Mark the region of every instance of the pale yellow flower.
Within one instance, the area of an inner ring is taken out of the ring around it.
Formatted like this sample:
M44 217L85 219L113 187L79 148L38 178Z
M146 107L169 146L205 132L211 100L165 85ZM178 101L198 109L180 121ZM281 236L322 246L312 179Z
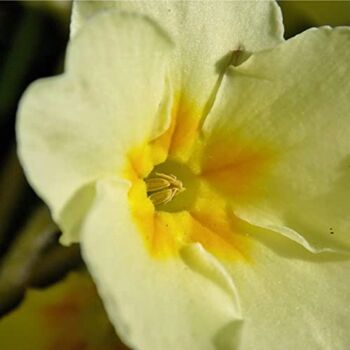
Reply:
M34 83L23 98L19 111L18 134L20 156L30 182L51 208L54 218L63 230L62 243L81 242L84 259L96 282L109 316L124 341L132 348L150 350L263 349L345 349L349 347L349 283L347 254L349 250L349 194L350 115L348 75L350 71L350 32L347 28L310 30L284 43L280 13L274 2L123 2L95 3L77 2L74 8L72 22L72 39L68 49L65 75Z

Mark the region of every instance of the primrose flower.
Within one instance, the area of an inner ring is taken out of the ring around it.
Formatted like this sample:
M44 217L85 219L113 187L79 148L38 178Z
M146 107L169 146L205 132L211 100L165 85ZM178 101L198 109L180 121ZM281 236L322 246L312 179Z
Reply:
M74 9L64 75L35 82L27 91L21 102L17 127L20 157L29 180L40 196L49 204L54 218L63 231L62 244L80 241L84 258L96 284L110 318L124 342L132 348L145 350L320 349L346 349L350 347L349 281L350 127L350 32L348 28L313 28L284 43L281 15L275 2L76 2Z

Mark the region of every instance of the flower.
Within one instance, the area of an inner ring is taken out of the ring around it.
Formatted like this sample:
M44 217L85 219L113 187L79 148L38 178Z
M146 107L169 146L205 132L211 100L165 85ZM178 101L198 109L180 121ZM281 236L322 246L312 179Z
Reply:
M62 243L80 241L84 258L98 288L109 316L125 343L133 348L149 350L166 349L307 349L346 349L349 345L349 296L347 271L349 246L349 191L350 111L348 106L350 33L347 28L310 30L283 43L280 13L274 2L123 2L95 3L77 2L73 10L72 39L68 48L65 75L34 83L23 98L19 111L18 136L20 157L28 178L41 197L49 204L54 218L63 230Z

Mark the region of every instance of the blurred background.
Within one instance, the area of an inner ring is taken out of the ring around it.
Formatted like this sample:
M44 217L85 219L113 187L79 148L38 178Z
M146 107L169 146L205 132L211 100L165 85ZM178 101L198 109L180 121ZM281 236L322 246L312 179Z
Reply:
M69 35L70 1L0 1L0 8L0 269L0 350L110 350L127 349L116 336L103 309L93 284L80 257L79 246L63 247L58 244L59 231L51 219L48 210L27 184L16 155L15 120L18 102L23 92L30 82L42 77L51 76L62 72L65 49ZM285 37L289 38L311 27L325 25L337 26L342 25L350 25L350 1L279 1L285 22Z

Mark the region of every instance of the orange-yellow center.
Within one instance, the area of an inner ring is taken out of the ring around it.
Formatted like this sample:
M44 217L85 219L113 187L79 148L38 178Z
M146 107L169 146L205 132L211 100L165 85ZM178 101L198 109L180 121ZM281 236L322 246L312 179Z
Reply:
M244 223L235 216L232 209L235 202L249 201L259 195L259 184L268 168L271 157L259 144L252 148L242 147L233 141L233 137L229 139L201 135L199 128L200 113L188 104L175 110L169 130L157 139L134 149L130 152L127 176L132 183L129 198L132 213L148 252L155 258L167 258L178 255L182 247L191 243L199 243L208 251L219 258L227 260L235 260L239 259L249 261L249 241L244 232Z

